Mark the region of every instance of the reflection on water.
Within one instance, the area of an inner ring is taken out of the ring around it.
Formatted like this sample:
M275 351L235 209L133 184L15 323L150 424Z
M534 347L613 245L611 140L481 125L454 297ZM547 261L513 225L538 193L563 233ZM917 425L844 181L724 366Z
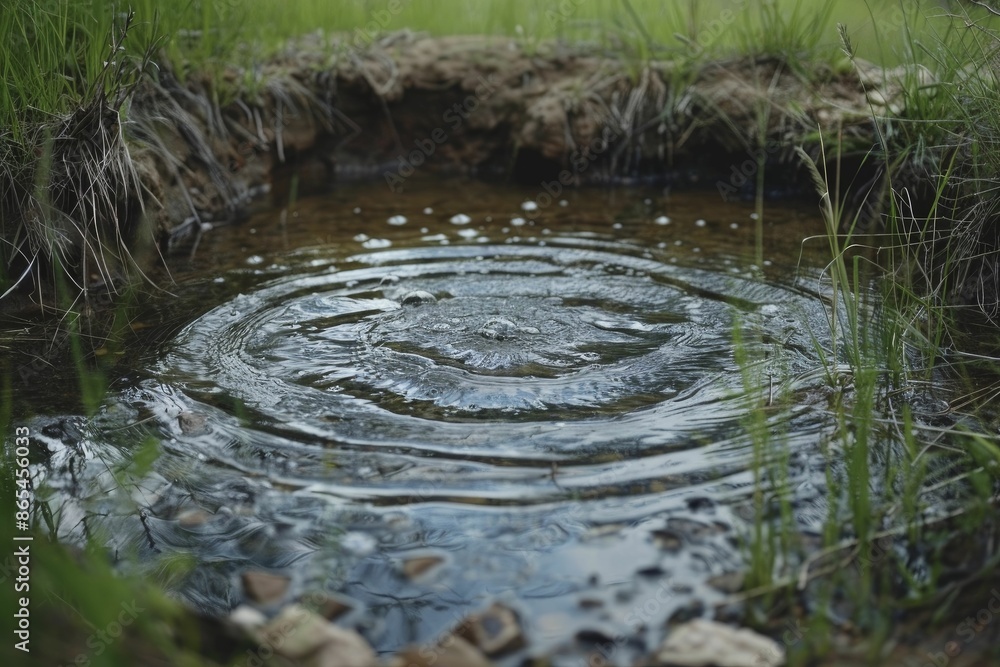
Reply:
M793 210L772 212L766 222L766 266L753 266L753 220L746 206L719 204L711 194L666 200L647 192L579 192L563 205L533 211L518 190L465 183L391 198L377 185L301 203L295 217L263 212L242 228L204 240L194 263L228 265L221 277L202 277L195 269L176 287L190 308L204 312L146 360L145 378L122 392L81 440L103 458L121 456L142 428L158 436L163 454L135 488L120 488L96 465L53 484L69 498L66 526L76 511L108 514L99 524L115 550L194 555L196 568L174 586L183 597L216 614L238 603L237 573L252 566L289 572L298 591L337 590L358 605L354 621L382 651L434 638L467 613L500 598L522 613L533 652L560 652L581 632L638 637L637 643L619 646L618 661L658 640L665 619L692 613L725 597L715 578L743 566L739 541L753 478L747 412L762 409L776 449L787 453L800 530L815 534L825 513L826 444L834 438L818 348L831 348L818 278L823 259L799 242L819 229L819 220ZM401 564L430 553L442 563L412 579ZM754 366L740 369L732 348L737 329ZM130 501L147 509L146 522L138 523Z

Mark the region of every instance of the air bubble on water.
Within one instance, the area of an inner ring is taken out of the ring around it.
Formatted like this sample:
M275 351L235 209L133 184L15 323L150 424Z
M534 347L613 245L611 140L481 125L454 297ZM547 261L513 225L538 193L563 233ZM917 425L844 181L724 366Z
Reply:
M520 217L516 217L511 219L511 225L515 227L519 227L526 224L526 220Z
M264 260L260 255L251 255L246 259L246 263L250 265L257 265L261 264Z
M669 217L661 215L654 220L655 224L663 226L671 224L671 219Z
M437 301L436 297L432 294L424 290L414 290L405 294L402 298L400 302L403 305L419 305L427 303L432 303Z
M472 220L469 216L463 213L459 213L451 217L450 220L451 224L460 225L468 224Z
M433 209L430 207L425 207L422 212L426 215L430 215L433 213Z
M739 227L738 223L734 222L730 224L730 228L735 230L736 229L740 228Z
M420 229L420 233L423 234L427 234L429 230L427 227L421 227Z
M467 240L475 238L480 233L474 229L462 229L456 234L460 237Z
M492 216L486 216L485 219L486 222L492 222L493 219Z
M674 241L674 245L676 246L680 246L682 245L682 241L679 239Z
M585 352L578 355L581 360L589 362L595 362L600 360L600 355L596 353L592 352Z
M359 233L353 237L353 240L357 242L361 243L368 240L369 238L366 234L362 233Z
M429 242L447 240L447 236L444 234L436 234L434 235L428 235L421 237L421 240L425 242Z
M366 241L361 245L367 249L379 249L391 247L392 243L389 239L377 239L373 238Z
M618 222L617 222L612 225L613 230L614 229L619 230L623 228L623 227L622 223Z
M698 227L705 227L707 223L704 219L697 219L694 224Z
M526 212L532 212L537 211L539 207L537 203L533 201L528 200L521 204L521 209Z
M647 198L643 200L644 204L648 206L652 204L652 200L649 198Z
M755 212L752 212L749 217L753 220L758 220L759 218L759 214Z
M360 214L362 209L360 207L356 207L353 209L353 213L356 214Z
M511 321L505 318L499 317L495 317L490 319L477 329L476 333L486 339L502 341L514 338L519 331L518 327Z
M379 285L395 284L399 282L400 278L394 274L390 274L382 277L379 282Z
M406 216L400 215L393 215L387 219L388 224L395 226L400 226L406 224L407 220Z
M225 278L221 276L214 278L213 281L214 283L219 284L226 282Z
M564 207L568 206L569 202L566 200L564 199L559 201L559 206Z

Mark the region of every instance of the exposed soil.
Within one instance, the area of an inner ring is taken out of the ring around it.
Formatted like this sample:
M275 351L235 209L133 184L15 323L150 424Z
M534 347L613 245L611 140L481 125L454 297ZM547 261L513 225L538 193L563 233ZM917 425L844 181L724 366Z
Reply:
M222 105L207 77L189 76L183 85L167 70L139 91L132 106L132 151L147 192L147 212L153 216L159 239L174 247L214 223L233 220L253 198L297 174L301 188L309 189L360 178L385 179L388 192L404 189L415 169L469 173L539 184L555 196L564 187L587 183L648 181L707 185L732 198L752 192L758 160L773 165L791 164L793 146L816 147L821 133L849 148L869 149L875 140L871 114L896 104L902 72L862 64L857 68L804 72L776 59L716 61L695 68L656 61L644 66L555 44L530 52L511 39L475 37L432 38L405 32L392 34L364 51L352 50L348 43L326 45L317 37L304 37L254 73L230 70L224 79L241 93ZM794 181L795 167L776 171L770 190L786 192L812 186ZM275 189L276 201L289 195Z

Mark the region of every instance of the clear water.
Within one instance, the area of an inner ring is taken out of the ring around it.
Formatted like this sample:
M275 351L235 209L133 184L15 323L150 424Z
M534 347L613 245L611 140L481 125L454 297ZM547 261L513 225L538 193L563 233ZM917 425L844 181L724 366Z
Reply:
M208 613L225 613L240 601L239 572L264 567L291 575L295 592L322 590L344 594L358 607L349 618L382 653L439 636L465 615L500 599L520 612L531 652L576 663L597 642L612 663L623 663L659 642L667 618L700 613L727 598L716 577L743 569L753 476L749 414L761 410L774 444L764 457L786 457L799 531L815 536L826 514L826 472L838 439L820 354L832 358L822 270L824 241L802 241L822 231L818 215L792 207L768 206L763 266L755 266L753 208L704 195L668 196L658 191L578 191L563 204L525 212L531 190L457 182L426 185L405 196L391 196L378 183L300 202L293 214L269 209L238 228L205 236L191 265L174 273L186 321L164 315L163 296L146 313L154 339L167 341L144 353L100 416L75 436L50 437L56 456L49 484L65 503L61 523L71 534L85 528L119 552L140 555L130 566L166 581L177 594ZM148 472L110 475L151 433L162 452ZM170 579L157 555L189 556L192 569ZM403 563L427 555L442 561L419 577L407 577ZM733 351L737 331L751 361L741 367Z

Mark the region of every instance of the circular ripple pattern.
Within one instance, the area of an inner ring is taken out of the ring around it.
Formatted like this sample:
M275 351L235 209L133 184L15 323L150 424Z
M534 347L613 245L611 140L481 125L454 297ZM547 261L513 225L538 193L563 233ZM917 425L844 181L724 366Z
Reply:
M258 422L255 446L296 461L296 477L332 483L337 493L391 495L414 480L434 480L435 496L526 500L554 492L547 474L551 464L568 465L560 490L575 486L596 494L657 476L689 484L693 476L715 476L740 469L740 420L747 406L731 347L733 324L752 322L757 331L792 350L809 344L797 309L803 299L793 291L723 272L701 271L658 262L638 248L564 237L543 246L452 246L374 252L349 258L347 268L279 279L211 311L184 331L163 363L161 376L205 404L223 405L235 400ZM335 469L320 452L332 450L339 456ZM706 448L722 453L707 469Z

